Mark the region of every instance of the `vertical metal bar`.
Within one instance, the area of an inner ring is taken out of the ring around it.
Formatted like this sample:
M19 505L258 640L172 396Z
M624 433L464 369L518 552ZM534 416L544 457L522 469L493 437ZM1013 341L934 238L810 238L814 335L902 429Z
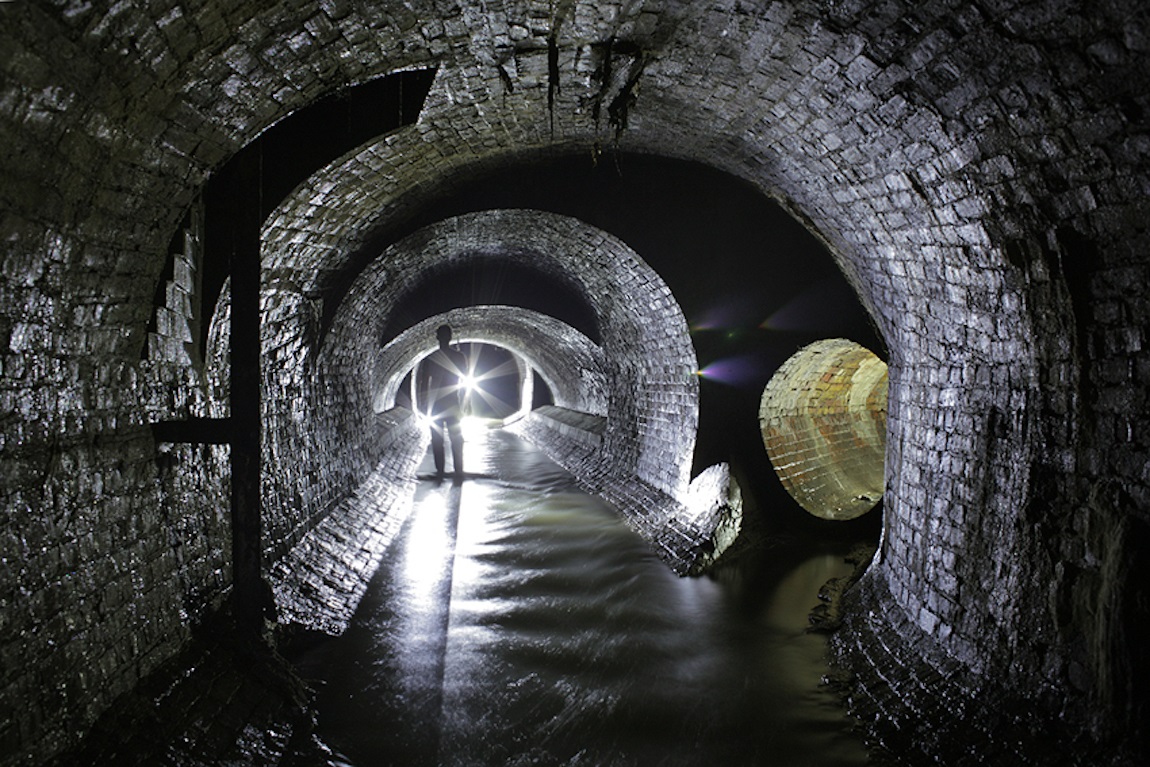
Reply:
M262 220L260 195L261 151L258 145L243 154L235 186L236 217L233 232L230 271L231 275L230 390L232 430L231 461L233 604L237 630L253 638L259 636L267 596L262 574L261 510L260 487L261 462L260 371L260 228Z

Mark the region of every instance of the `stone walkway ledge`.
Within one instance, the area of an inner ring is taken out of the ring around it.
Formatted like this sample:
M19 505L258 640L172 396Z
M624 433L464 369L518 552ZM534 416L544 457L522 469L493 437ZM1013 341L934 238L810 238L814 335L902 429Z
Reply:
M310 532L272 568L270 579L281 621L337 636L346 629L380 560L410 512L416 484L415 471L427 447L427 432L404 422L394 427L388 438L393 446L372 474L325 519Z

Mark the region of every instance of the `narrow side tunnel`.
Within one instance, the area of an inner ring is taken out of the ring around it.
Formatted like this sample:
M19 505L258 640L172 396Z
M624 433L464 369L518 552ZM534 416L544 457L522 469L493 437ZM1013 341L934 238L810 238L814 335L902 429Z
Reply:
M845 339L825 339L800 349L780 367L763 391L759 416L764 443L777 475L792 497L811 514L825 519L850 520L870 511L880 501L885 485L886 407L888 382L886 365L866 348Z

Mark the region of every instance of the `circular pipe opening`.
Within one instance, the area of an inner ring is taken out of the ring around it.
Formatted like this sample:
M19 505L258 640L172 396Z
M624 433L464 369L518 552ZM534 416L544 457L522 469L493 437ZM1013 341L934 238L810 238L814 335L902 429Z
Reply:
M857 518L878 504L884 489L888 366L868 349L848 339L826 339L810 344L789 358L768 382L761 399L759 417L763 440L774 470L790 495L809 513L827 520L847 520Z

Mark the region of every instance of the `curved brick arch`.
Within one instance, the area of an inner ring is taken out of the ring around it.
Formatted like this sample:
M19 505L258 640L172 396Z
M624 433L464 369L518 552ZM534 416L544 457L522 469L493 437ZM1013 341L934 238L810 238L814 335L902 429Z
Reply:
M324 359L329 378L341 387L344 413L371 413L372 383L361 362L379 353L373 347L403 291L425 272L437 266L483 256L521 263L572 284L597 315L608 382L607 426L600 458L603 472L631 474L674 498L684 498L688 486L697 422L697 364L684 316L664 282L624 243L575 219L537 211L515 210L468 214L434 224L389 247L360 276L338 312L325 344Z
M998 231L1014 223L989 220L996 188L983 182L1000 161L988 157L982 164L970 134L949 131L945 115L927 101L896 93L855 41L798 12L791 20L764 18L741 35L783 35L803 58L818 50L825 70L842 71L846 80L824 80L812 71L790 71L785 59L757 61L754 45L722 44L723 55L663 59L651 69L643 100L621 142L627 148L713 164L782 197L823 236L884 334L890 353L885 558L869 575L878 590L929 635L946 625L945 647L961 635L982 635L998 623L1027 622L1026 607L1015 601L993 601L986 615L962 610L957 583L981 578L980 557L953 557L949 541L963 540L962 548L996 551L1002 564L999 580L1045 579L1022 552L1034 542L1017 517L1032 495L1031 466L1049 461L1069 435L1036 433L1047 426L1017 416L1019 403L1050 397L1059 408L1062 394L1039 387L1040 369L1059 368L1074 377L1077 363L1069 355L1070 308L1064 294L1023 278ZM482 88L463 106L447 97L475 85L473 72L442 68L417 131L390 135L315 177L267 223L267 266L277 272L303 266L301 280L343 268L383 222L403 219L425 201L493 164L562 151L599 139L593 126L579 120L562 122L555 135L541 136L537 125L516 120L530 105L530 91L502 95ZM475 149L469 127L478 121L515 137L508 145ZM755 103L734 95L747 87L777 93L774 98ZM919 530L925 517L944 533L923 547ZM962 506L971 532L953 531L952 503ZM716 114L715 79L731 84ZM1002 520L1008 532L972 521L984 517ZM864 86L860 96L846 94L844 81ZM944 399L938 396L939 381L953 381ZM692 50L699 41L683 39L683 50ZM890 135L903 135L906 141L892 146ZM531 67L546 67L541 54Z
M538 372L551 391L556 405L595 415L606 415L608 402L608 384L603 351L579 331L546 315L509 306L474 306L449 311L423 321L405 331L387 344L378 356L373 378L374 383L376 410L394 407L396 395L404 378L418 361L436 348L435 330L441 323L453 327L454 343L482 342L508 349L527 362L534 371Z
M31 528L6 537L4 554L23 562L25 533L42 540L45 554L20 580L32 595L11 611L24 667L5 671L5 695L21 701L19 749L37 759L49 755L141 675L172 654L188 630L181 604L190 600L195 616L223 592L212 574L227 565L209 507L195 496L202 468L187 448L175 476L158 475L145 423L204 412L201 379L195 366L141 364L139 354L171 231L211 170L285 114L345 85L408 66L440 65L442 86L418 128L373 145L361 166L395 170L394 184L362 211L357 202L375 195L383 170L328 194L329 175L312 184L298 214L265 230L284 257L269 278L303 286L278 315L306 318L320 272L348 263L372 226L399 218L453 185L449 177L529 151L590 150L613 140L614 127L592 111L618 96L618 84L601 90L592 75L614 39L650 55L615 53L615 72L634 72L641 84L619 140L624 147L699 160L735 172L784 200L827 239L881 325L891 351L889 524L884 552L860 594L883 623L851 625L860 637L878 630L913 668L925 656L951 679L950 659L981 680L1024 691L1055 690L1049 709L1095 733L1146 720L1123 709L1121 640L1106 622L1124 605L1125 551L1096 532L1147 523L1150 500L1146 430L1147 308L1147 52L1143 3L1123 0L1101 6L1016 0L988 4L863 2L560 4L573 12L553 26L526 3L507 2L485 12L435 4L266 4L210 1L192 5L6 3L0 129L4 138L2 201L4 384L4 460L13 467L6 502ZM103 544L102 525L146 529L158 514L201 519L207 556L177 556L158 537ZM100 617L85 610L85 584L127 583L144 572L180 573ZM269 328L285 388L307 378L307 322L299 330ZM79 682L51 663L63 643L79 657L116 659ZM45 594L78 621L80 631L30 630ZM545 51L553 31L562 88L551 89ZM154 618L147 646L137 646L135 618L143 611ZM92 466L47 477L27 467ZM77 579L65 581L73 547L80 547ZM38 690L76 690L64 703ZM57 510L85 510L61 526ZM920 700L906 700L906 710L930 711Z

